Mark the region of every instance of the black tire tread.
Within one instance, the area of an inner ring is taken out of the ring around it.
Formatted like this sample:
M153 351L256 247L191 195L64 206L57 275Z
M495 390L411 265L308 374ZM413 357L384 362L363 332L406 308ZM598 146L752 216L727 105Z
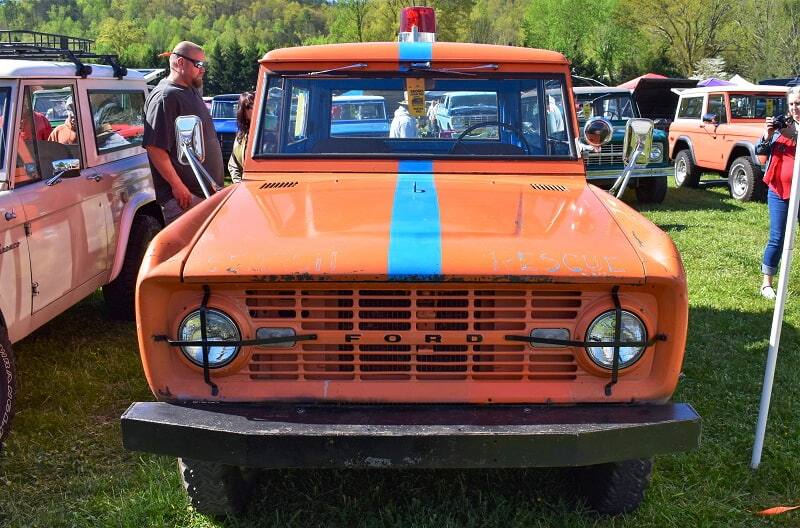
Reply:
M741 156L732 162L728 173L729 183L729 189L731 196L740 201L762 200L766 198L767 187L763 182L761 178L761 171L749 156ZM750 189L743 196L738 198L733 195L731 183L730 179L733 169L738 163L743 165L750 181Z
M636 195L638 203L647 204L658 204L663 202L666 196L668 187L667 176L658 177L642 178L638 180L636 188Z
M616 515L630 512L636 509L642 502L651 478L653 467L653 460L649 459L637 459L598 465L585 468L583 483L584 494L591 508L601 514Z
M2 450L3 443L10 431L12 421L15 414L17 391L17 380L13 350L8 336L7 329L0 325L0 450Z
M253 489L256 484L254 474L250 472L249 477L245 478L245 473L238 467L212 462L191 459L179 458L178 465L180 476L191 505L197 512L218 518L238 515L244 511L249 504Z
M103 293L108 313L111 318L119 320L133 320L135 315L135 289L139 268L149 243L162 227L161 223L154 217L146 214L136 215L132 224L123 264L119 274L115 279L103 287Z
M687 172L686 177L683 182L676 182L676 186L683 187L695 188L699 186L701 175L701 173L695 164L690 149L683 149L676 154L675 159L675 165L677 165L678 158L681 156L686 156L686 164Z

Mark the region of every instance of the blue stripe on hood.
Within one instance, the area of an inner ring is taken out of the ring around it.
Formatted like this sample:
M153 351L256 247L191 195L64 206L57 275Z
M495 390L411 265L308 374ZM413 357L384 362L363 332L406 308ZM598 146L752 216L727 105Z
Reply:
M438 279L441 275L441 230L438 200L432 172L432 161L400 161L391 221L388 260L388 274L390 278L410 280L425 280Z

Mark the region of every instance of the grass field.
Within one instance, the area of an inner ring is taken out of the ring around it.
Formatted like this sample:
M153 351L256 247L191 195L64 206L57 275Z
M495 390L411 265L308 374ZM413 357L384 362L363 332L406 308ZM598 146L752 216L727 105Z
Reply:
M691 305L685 376L674 399L692 403L704 419L701 450L687 454L659 457L648 497L639 511L622 518L597 518L570 494L570 480L562 471L281 471L265 480L261 500L243 522L217 523L193 512L184 499L174 459L126 452L121 445L118 418L131 401L152 399L140 368L133 325L110 322L104 315L102 297L94 295L16 345L21 395L13 431L0 461L0 526L10 527L317 526L477 527L588 526L800 526L800 511L765 520L753 512L777 504L800 504L800 350L800 272L793 274L762 470L754 472L748 468L773 305L758 295L760 257L767 231L766 205L760 203L736 204L722 187L695 190L671 189L664 204L646 209L645 214L673 237L682 253L688 274Z

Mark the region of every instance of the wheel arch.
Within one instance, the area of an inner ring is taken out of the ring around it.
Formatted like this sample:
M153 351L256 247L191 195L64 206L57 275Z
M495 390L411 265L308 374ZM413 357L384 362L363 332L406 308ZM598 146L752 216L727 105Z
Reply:
M109 276L107 282L110 282L117 278L122 268L125 258L131 229L137 216L144 215L148 215L157 219L163 227L164 223L163 213L161 208L155 200L154 192L142 192L137 194L128 201L122 215L120 223L119 234L115 250L113 265Z
M687 136L683 135L677 138L670 153L670 159L674 160L677 153L683 150L688 150L693 163L697 164L693 149L693 144L691 138Z
M760 169L760 164L755 153L755 148L753 144L748 142L740 142L735 143L731 150L726 163L725 172L727 174L735 160L740 157L749 157L752 162L757 169Z

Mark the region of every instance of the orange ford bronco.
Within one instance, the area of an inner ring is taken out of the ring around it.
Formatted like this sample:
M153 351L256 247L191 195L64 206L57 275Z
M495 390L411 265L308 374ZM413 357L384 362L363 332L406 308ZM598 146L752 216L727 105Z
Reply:
M680 187L698 187L702 172L719 172L727 177L731 196L738 200L765 199L766 187L762 180L763 165L755 153L755 146L763 135L765 118L787 114L786 86L724 86L692 88L681 91L675 118L669 129L669 156L674 160L674 182Z
M689 404L669 403L681 371L687 327L687 289L681 259L669 237L631 208L586 182L567 60L556 52L503 46L405 41L301 47L271 51L261 60L254 117L244 167L246 180L213 195L160 233L149 248L139 276L137 296L138 335L145 375L158 402L135 402L121 417L126 448L176 456L187 492L197 510L219 515L243 509L260 469L290 467L583 467L588 498L597 510L616 513L631 510L641 502L655 454L692 449L698 445L701 421ZM388 134L335 133L331 102L345 96L380 96L393 116ZM481 93L482 118L455 135L433 127L427 102L457 92ZM196 124L179 117L179 144L191 145Z
M111 316L132 319L134 315L134 297L137 273L145 249L162 224L161 209L157 206L145 151L140 147L143 131L141 112L147 89L145 78L140 72L123 68L114 57L92 54L92 41L64 36L21 31L0 31L0 442L6 434L14 407L16 381L11 344L20 340L102 286ZM71 62L52 62L62 56L71 58Z

